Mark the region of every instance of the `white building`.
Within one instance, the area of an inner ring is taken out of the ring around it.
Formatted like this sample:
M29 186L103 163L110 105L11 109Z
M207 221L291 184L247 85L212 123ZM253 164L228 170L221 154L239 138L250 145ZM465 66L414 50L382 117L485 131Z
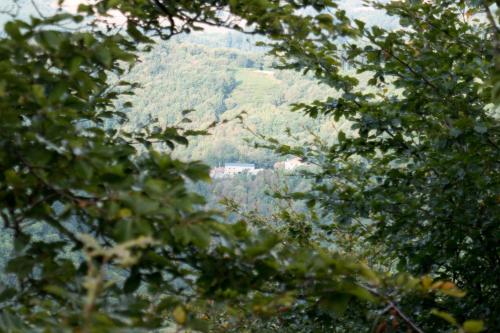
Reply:
M248 172L253 173L255 169L255 165L254 164L242 163L225 163L224 170L224 174L227 175L233 175L245 172Z
M214 179L221 178L225 177L224 176L224 174L225 170L224 167L215 167L210 170L210 177Z
M302 159L297 157L295 158L289 159L284 162L284 169L287 170L293 170L299 167L304 166L306 165L304 164L306 163L302 162Z
M255 175L265 170L263 169L257 169L254 164L238 163L226 163L224 167L215 167L210 170L210 177L214 179L235 176L233 175L244 173L252 175Z
M297 157L284 161L275 163L274 166L275 169L283 169L287 171L291 171L297 169L295 168L301 167L308 166L308 164L303 162L301 158Z

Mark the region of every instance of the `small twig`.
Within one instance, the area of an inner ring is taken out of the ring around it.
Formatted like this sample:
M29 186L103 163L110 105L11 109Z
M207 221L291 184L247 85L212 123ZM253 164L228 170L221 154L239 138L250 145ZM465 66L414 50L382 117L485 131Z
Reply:
M35 1L36 0L32 0L30 1L32 5L37 13L41 18L46 18L46 17L41 11Z
M409 325L411 329L418 333L424 333L424 331L417 326L397 305L396 303L395 303L386 296L382 294L377 290L373 288L365 286L360 286L363 288L367 290L377 296L383 299L388 305L383 311L382 314L390 309L394 310L398 315L401 319L402 319Z
M414 330L419 333L424 333L421 329L414 324L393 302L388 303L391 305L393 310L395 310L398 315Z
M393 58L408 69L409 71L417 77L421 78L426 84L437 91L441 90L429 80L424 74L420 73L419 73L414 69L406 62L394 54L394 53L387 49L385 49L380 45L378 45L374 40L373 43L379 47L383 51Z
M5 8L7 9L1 8L0 9L0 14L4 14L14 18L18 16L20 11L20 5L16 2L11 4L10 3L10 8Z

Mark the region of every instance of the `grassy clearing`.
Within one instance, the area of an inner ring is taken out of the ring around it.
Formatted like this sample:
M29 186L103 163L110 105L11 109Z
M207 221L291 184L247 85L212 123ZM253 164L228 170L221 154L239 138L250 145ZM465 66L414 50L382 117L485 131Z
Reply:
M282 91L281 81L275 78L272 72L268 71L261 71L253 69L245 69L238 69L235 74L235 78L238 84L227 100L230 104L232 102L237 104L241 107L249 106L253 106L272 103L276 97L277 91Z

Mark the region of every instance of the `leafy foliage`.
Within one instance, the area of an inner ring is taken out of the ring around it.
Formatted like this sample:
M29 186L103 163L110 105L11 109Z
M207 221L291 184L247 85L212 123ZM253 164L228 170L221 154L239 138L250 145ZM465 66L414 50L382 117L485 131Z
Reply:
M400 29L390 30L375 26L369 27L359 21L352 22L339 11L324 28L324 35L304 42L289 37L274 44L274 54L282 57L283 67L314 72L318 79L339 90L342 95L309 104L297 104L295 108L313 117L322 114L351 123L351 132L337 131L334 144L326 142L291 148L298 155L321 166L321 172L311 175L318 183L303 198L319 205L326 215L332 216L333 222L322 228L334 232L339 228L360 235L357 241L383 247L383 257L390 258L389 267L451 280L468 292L464 303L447 305L459 313L461 318L472 316L487 319L487 331L499 331L498 313L500 309L498 297L499 237L499 133L498 113L490 79L494 75L498 28L489 2L445 1L403 2L373 3L374 7L400 19ZM346 38L341 47L348 50L347 57L360 73L369 73L373 77L367 82L373 87L368 90L359 87L358 79L339 70L338 45L332 41L340 31ZM283 146L270 143L272 148L283 152Z
M279 137L285 140L287 128L296 135L308 137L310 131L328 134L329 124L313 119L306 120L299 114L289 114L289 104L293 102L308 101L321 97L327 87L319 85L310 78L305 78L294 72L277 71L272 69L272 59L263 56L262 51L240 51L243 41L241 35L218 33L208 33L202 37L197 34L160 43L150 52L141 57L142 62L136 65L126 79L142 83L142 87L136 91L136 95L130 97L133 107L127 109L129 120L125 127L137 129L151 122L151 118L157 118L160 124L165 125L181 123L182 127L195 129L210 126L214 121L220 124L210 129L210 137L203 136L190 138L189 146L174 153L176 157L183 159L199 159L212 166L226 162L247 161L263 166L272 167L276 158L268 151L251 148L244 140L252 135L248 129L263 134L284 133ZM181 111L194 109L190 114L188 123ZM205 46L205 42L222 47Z

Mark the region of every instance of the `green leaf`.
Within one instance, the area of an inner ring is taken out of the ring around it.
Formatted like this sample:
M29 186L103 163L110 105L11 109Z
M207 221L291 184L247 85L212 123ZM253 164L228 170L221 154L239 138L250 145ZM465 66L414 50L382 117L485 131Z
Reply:
M45 291L48 293L61 299L63 299L67 300L68 298L68 292L65 290L60 286L53 285L49 285L44 287L44 291Z
M132 273L131 273L129 277L125 281L123 289L125 293L129 294L134 292L140 287L141 283L141 275L136 272Z
M210 244L211 236L203 226L194 224L196 225L191 225L189 226L190 238L194 245L195 244L198 248L203 249L207 249Z
M106 67L108 68L111 67L113 59L112 60L112 55L110 51L107 47L103 46L99 46L96 51L95 49L95 54L98 61Z
M135 40L139 42L150 43L154 42L138 29L136 24L130 21L129 20L127 27L127 33Z
M28 256L19 256L10 260L7 264L5 271L9 273L13 273L22 279L28 276L32 271L36 263L32 257Z
M21 234L14 238L14 249L16 252L17 253L21 253L27 248L31 241L31 237L29 235L23 234Z
M354 21L357 26L358 26L359 30L364 30L366 24L364 24L366 23L360 20L356 19Z
M45 87L39 84L34 84L32 87L33 94L35 98L35 99L38 103L42 104L44 103L46 99L45 94Z
M6 23L4 27L5 32L11 37L16 40L21 40L23 37L20 30L18 22L10 21Z
M0 286L0 303L2 303L6 301L8 301L14 297L18 294L17 290L13 288L9 288L9 287L2 289Z
M440 311L436 309L432 309L430 313L445 320L449 323L455 326L457 325L457 322L455 318L450 314L446 312Z
M67 92L68 88L68 85L64 82L60 82L53 88L48 97L49 101L53 103L59 101L63 95Z
M343 315L346 310L350 300L352 296L342 293L335 293L326 295L321 298L318 304L320 308L327 312L331 312L332 311L339 315Z
M469 320L465 322L464 321L463 328L466 333L477 333L481 332L485 329L483 321L477 320Z
M338 139L339 143L341 143L345 141L346 139L346 135L343 131L339 131L338 135Z
M44 31L40 32L41 38L44 43L44 44L53 49L57 49L60 47L62 40L61 32L53 31L47 30L49 31Z
M187 319L187 315L186 311L183 306L177 306L172 313L174 319L179 325L183 325L186 323Z

